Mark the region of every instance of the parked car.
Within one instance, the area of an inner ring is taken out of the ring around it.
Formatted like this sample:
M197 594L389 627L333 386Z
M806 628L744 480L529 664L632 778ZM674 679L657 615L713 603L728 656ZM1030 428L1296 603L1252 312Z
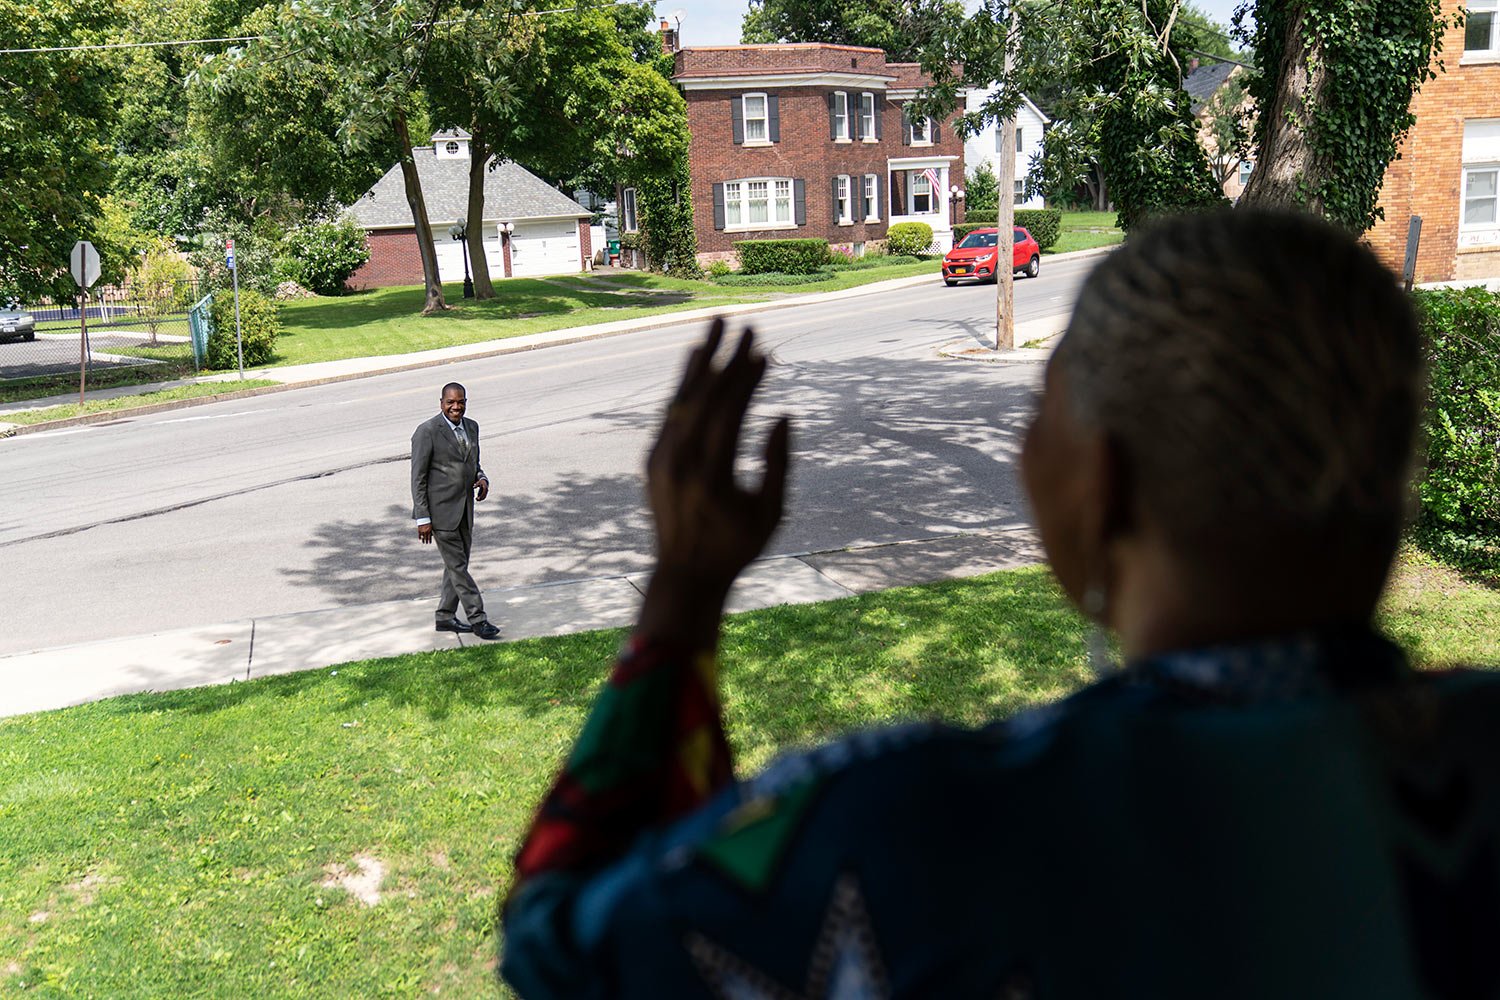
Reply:
M9 305L0 310L0 340L16 339L28 341L35 341L35 320L33 316L16 306Z
M993 227L973 230L943 258L942 271L945 284L951 287L961 280L994 281L997 276L996 256L999 230ZM1027 230L1022 227L1014 227L1013 270L1034 278L1039 274L1040 247Z

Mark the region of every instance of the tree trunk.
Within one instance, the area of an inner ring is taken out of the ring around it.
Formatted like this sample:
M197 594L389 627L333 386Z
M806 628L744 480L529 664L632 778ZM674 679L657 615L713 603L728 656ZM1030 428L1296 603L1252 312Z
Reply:
M1324 203L1320 192L1323 170L1303 128L1310 108L1322 105L1329 80L1321 51L1304 36L1305 7L1298 3L1288 18L1283 52L1270 107L1261 111L1264 128L1254 169L1238 204L1254 208L1323 214Z
M412 214L424 273L425 301L422 316L447 309L440 277L431 227L414 159L409 132L404 114L398 111L393 122L399 143L399 151L405 191Z
M1103 212L1109 210L1109 203L1107 181L1102 170L1095 165L1094 171L1097 182L1095 187L1096 195L1095 211Z
M474 125L471 130L470 148L471 160L469 169L467 209L465 227L475 297L476 301L492 299L495 295L483 241L484 197L484 183L488 168L489 151L479 125Z

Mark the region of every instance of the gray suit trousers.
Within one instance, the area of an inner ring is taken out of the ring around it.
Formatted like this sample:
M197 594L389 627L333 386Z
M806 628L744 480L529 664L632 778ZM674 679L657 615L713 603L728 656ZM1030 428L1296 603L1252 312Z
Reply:
M474 625L487 621L480 592L468 569L472 540L472 521L467 517L461 519L455 530L433 530L434 541L443 559L444 571L439 605L436 614L437 621L446 621L454 618L461 599L468 623Z

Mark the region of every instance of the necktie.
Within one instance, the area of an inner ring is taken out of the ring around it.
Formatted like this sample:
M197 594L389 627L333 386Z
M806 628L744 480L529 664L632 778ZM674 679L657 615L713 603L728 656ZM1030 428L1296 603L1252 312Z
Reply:
M455 429L456 434L462 451L467 454L470 448L470 441L462 424L458 424Z

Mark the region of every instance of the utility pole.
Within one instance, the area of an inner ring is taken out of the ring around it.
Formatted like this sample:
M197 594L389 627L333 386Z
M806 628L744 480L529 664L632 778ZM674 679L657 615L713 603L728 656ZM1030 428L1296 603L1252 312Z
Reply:
M995 267L997 331L995 349L1000 352L1014 349L1014 199L1016 122L1013 112L1001 125L1000 159L998 174L997 238ZM1008 21L1005 43L1004 74L1003 86L1008 87L1013 73L1013 50L1016 19L1013 10Z

